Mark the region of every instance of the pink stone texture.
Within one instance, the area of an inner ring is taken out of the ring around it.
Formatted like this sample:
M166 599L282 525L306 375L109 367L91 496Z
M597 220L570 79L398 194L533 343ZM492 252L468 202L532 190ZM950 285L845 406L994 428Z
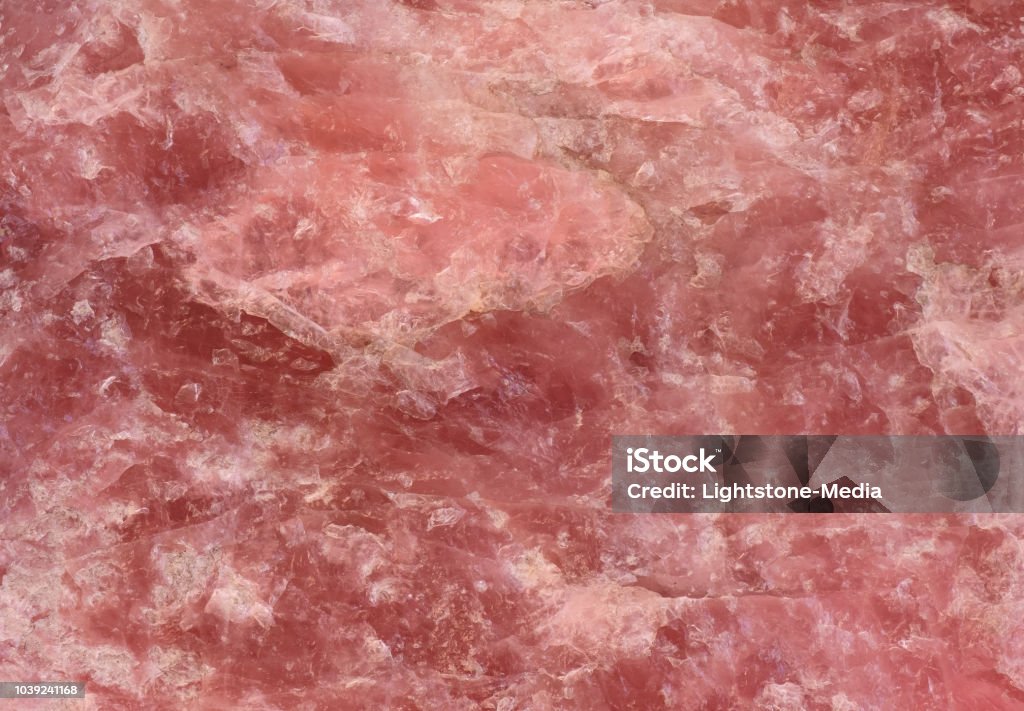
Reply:
M17 708L512 711L634 709L807 711L1024 709L1024 521L1019 516L615 515L609 512L611 435L698 433L1024 434L1024 3L1014 0L0 0L0 678L87 681L84 702L2 702Z

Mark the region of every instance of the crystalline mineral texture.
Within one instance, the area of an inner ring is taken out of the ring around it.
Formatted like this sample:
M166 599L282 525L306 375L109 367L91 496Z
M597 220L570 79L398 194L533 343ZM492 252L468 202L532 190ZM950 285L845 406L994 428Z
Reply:
M1024 433L1024 126L1022 3L1013 1L576 0L0 0L0 678L87 680L86 709L1024 709L1024 521L1018 516L613 516L608 508L610 435L626 433Z

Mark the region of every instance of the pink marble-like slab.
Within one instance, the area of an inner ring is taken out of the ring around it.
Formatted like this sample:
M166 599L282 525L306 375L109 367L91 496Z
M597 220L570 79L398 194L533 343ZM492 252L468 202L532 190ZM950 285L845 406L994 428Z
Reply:
M609 512L611 434L1022 434L1024 340L1024 5L1014 0L855 2L761 0L0 0L0 680L86 680L85 709L830 710L1024 709L1024 521L1018 516L629 516Z

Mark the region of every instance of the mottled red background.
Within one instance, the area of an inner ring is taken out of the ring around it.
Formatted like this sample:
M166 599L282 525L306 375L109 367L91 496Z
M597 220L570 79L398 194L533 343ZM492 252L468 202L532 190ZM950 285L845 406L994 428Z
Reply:
M88 698L57 709L749 709L1024 709L1024 523L1019 516L627 516L608 511L610 435L632 433L1021 433L1022 423L1024 156L1023 4L1013 1L480 0L0 0L0 678L87 680Z

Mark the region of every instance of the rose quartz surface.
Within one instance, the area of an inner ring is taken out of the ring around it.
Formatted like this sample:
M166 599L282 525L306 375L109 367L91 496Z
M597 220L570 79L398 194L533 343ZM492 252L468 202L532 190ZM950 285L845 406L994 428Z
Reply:
M6 708L169 709L805 710L1024 709L1024 520L1017 516L628 516L609 513L610 435L661 433L1023 433L1024 353L1024 3L1004 0L858 2L767 0L0 0L0 678L88 681L85 702L0 702Z

